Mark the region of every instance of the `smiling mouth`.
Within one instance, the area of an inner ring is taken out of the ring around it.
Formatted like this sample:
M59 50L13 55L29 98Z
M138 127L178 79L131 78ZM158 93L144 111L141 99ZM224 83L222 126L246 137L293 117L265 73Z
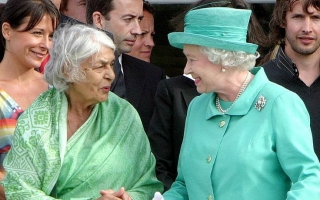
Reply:
M32 52L38 57L42 58L46 56L47 54L48 53L42 54L44 53L39 53L34 51L30 51Z

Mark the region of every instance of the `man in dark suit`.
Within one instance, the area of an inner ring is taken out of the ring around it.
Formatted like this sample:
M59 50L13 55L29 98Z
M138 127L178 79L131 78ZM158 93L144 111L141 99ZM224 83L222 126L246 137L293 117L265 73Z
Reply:
M125 54L130 52L138 34L141 34L141 30L139 24L143 16L143 0L91 0L87 2L87 23L112 33L114 37L114 41L117 48L117 55L119 59L116 59L114 69L116 77L110 90L119 96L126 99L135 107L139 114L143 124L145 131L147 131L154 110L155 104L154 98L159 81L165 78L164 70L156 66Z
M177 176L177 164L184 133L185 121L189 104L194 97L199 95L193 80L188 77L182 75L175 77L160 81L158 87L156 95L156 106L155 111L151 120L148 135L152 150L157 160L156 169L157 178L164 183L164 187L165 191L169 189Z

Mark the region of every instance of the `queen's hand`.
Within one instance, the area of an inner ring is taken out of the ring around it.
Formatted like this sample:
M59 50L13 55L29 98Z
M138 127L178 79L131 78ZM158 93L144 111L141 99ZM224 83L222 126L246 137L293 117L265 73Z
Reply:
M155 192L154 196L152 200L164 200L164 199L160 192Z

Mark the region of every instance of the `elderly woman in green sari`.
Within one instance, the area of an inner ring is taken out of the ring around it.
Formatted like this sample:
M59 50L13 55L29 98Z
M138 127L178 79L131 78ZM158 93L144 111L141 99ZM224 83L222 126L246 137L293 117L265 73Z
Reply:
M13 145L4 162L4 166L7 171L7 175L2 183L4 185L7 199L67 199L140 200L151 199L155 191L162 191L163 186L155 177L155 159L151 152L149 144L140 119L135 109L125 100L118 97L109 90L115 76L113 70L115 45L109 37L102 31L83 25L64 26L56 32L53 39L54 44L50 53L51 57L46 67L45 80L54 87L39 96L35 101L20 117L15 131Z

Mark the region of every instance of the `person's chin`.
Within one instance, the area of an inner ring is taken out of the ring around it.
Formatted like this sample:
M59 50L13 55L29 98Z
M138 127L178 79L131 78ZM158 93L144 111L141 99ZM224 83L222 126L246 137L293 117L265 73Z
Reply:
M104 102L108 100L108 96L110 95L106 94L102 97L101 103L102 102Z
M197 91L200 93L205 93L206 92L203 88L199 87L197 87Z

